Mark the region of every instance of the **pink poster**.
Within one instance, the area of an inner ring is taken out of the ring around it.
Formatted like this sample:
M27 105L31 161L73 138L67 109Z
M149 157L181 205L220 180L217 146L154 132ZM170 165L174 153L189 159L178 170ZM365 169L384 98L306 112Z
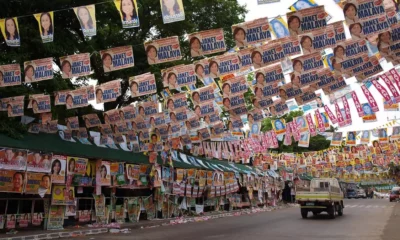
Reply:
M352 98L358 113L359 117L363 117L364 116L364 112L359 100L357 95L355 91L352 91L351 94Z
M378 79L379 78L374 78L376 79L371 80L372 83L382 96L384 98L388 105L391 105L392 103L391 97L386 89L377 81Z
M400 95L396 88L395 87L393 83L386 74L389 74L388 73L380 75L380 79L381 77L393 95L393 99L395 100L395 103L399 103L400 101Z
M347 125L351 125L352 121L351 117L351 113L350 109L346 96L342 96L342 100L344 107L346 120L345 120Z
M306 115L306 117L308 124L311 136L316 136L316 129L314 123L312 119L311 113L310 113Z
M339 126L339 127L343 127L347 125L346 124L345 122L339 106L337 102L335 102L335 108L338 122Z
M332 124L336 124L338 122L337 119L328 106L329 105L325 105L324 107L325 111L328 115L329 119L331 120Z
M316 109L315 111L316 121L317 119L317 124L319 132L325 132L325 125L320 112L319 113L319 109Z

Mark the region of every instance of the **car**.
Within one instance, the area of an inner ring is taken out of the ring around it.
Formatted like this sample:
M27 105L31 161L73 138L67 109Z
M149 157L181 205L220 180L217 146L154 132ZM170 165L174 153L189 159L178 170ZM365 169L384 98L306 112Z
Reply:
M393 187L395 188L391 188L393 189L391 190L389 198L390 202L397 201L399 201L400 199L400 187Z
M358 198L357 195L357 193L355 189L347 189L347 191L346 195L348 199L354 198Z
M357 198L365 198L363 199L367 198L367 195L364 189L360 188L358 189L357 190Z

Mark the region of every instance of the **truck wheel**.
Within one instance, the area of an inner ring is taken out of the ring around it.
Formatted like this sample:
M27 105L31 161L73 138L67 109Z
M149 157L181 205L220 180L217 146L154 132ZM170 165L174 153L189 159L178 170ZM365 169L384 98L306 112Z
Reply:
M301 215L303 219L306 219L308 215L308 211L305 209L301 209Z
M331 219L335 219L335 206L332 206L328 207L328 214Z
M338 216L342 216L343 214L343 208L341 204L339 204L338 207Z

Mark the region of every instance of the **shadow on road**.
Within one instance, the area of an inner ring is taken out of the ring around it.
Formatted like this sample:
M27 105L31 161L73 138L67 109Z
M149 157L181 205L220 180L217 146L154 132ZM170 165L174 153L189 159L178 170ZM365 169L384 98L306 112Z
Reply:
M335 220L345 218L345 215L341 216L336 216L336 218L335 219L331 219L328 214L317 214L319 215L313 215L307 217L309 218L305 219L302 220L306 220L311 220L309 221L315 220L313 221L318 220Z

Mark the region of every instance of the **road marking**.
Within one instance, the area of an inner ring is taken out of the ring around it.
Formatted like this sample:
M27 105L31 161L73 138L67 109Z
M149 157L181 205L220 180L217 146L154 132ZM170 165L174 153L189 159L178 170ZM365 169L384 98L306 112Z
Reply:
M373 207L371 205L367 205L366 208L368 208Z

